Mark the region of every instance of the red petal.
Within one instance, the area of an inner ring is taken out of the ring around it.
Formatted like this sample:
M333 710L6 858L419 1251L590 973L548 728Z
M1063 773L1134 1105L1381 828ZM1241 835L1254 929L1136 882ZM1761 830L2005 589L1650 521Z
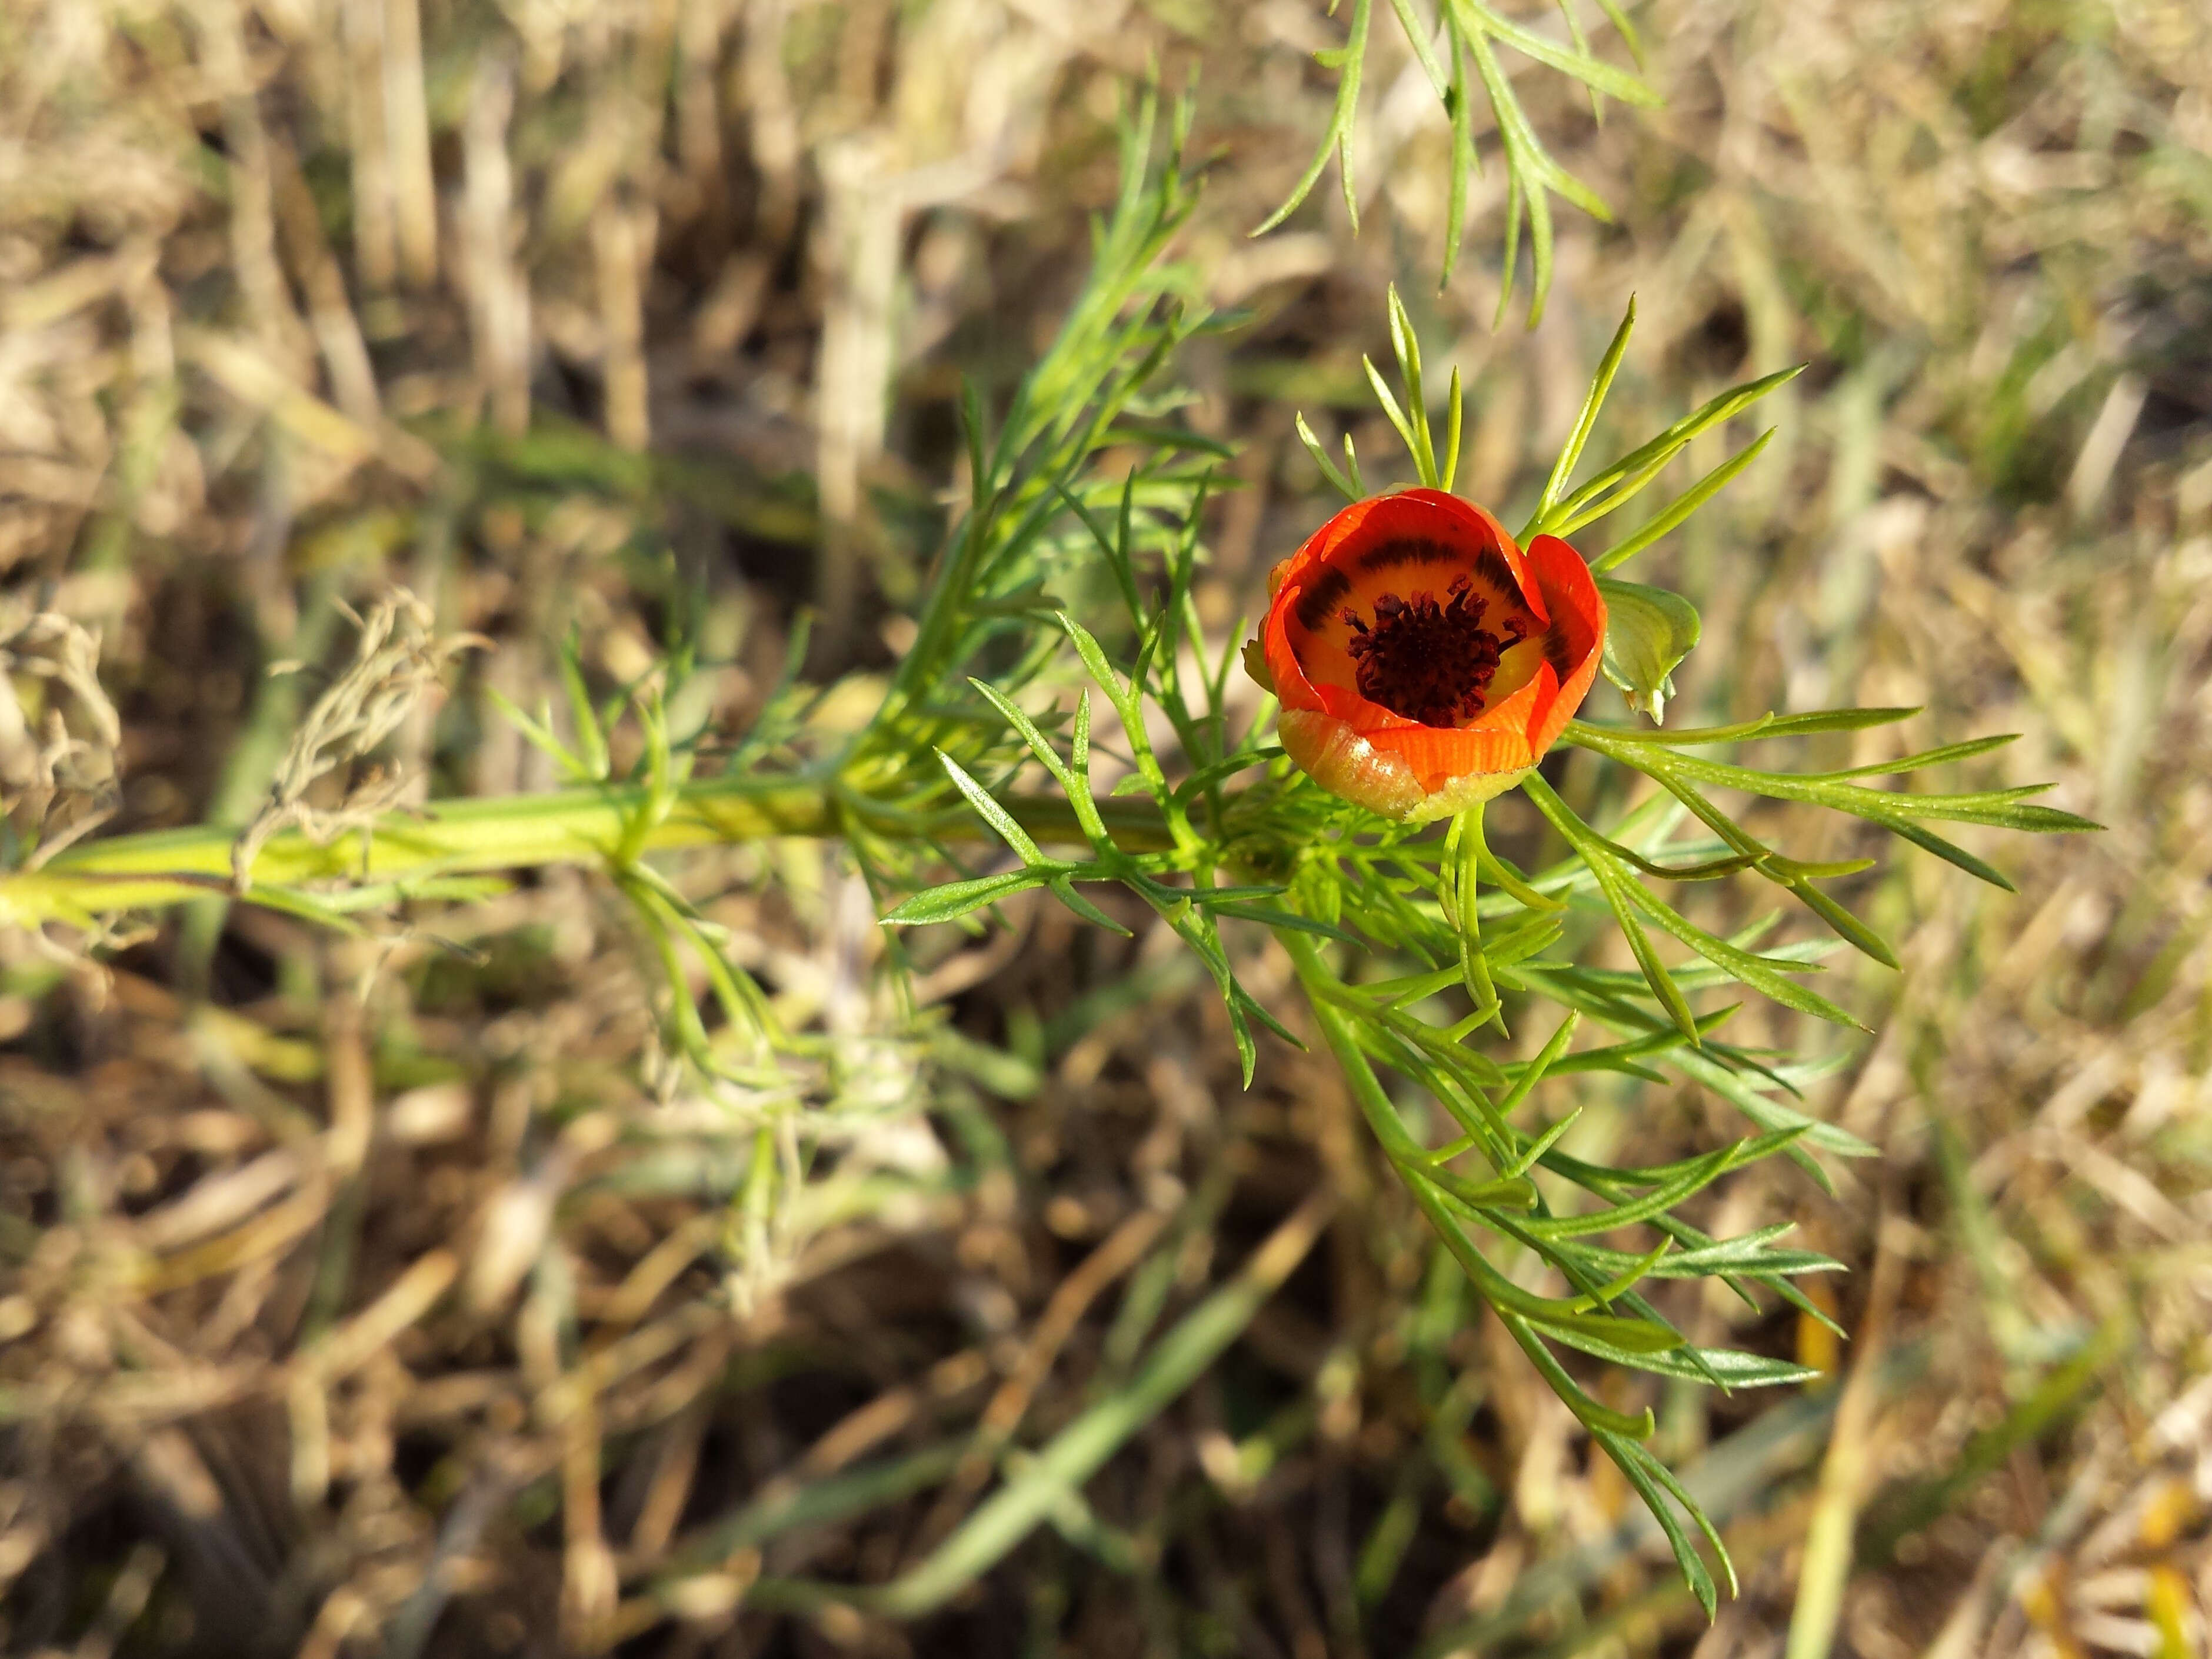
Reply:
M1326 789L1390 817L1445 810L1486 777L1503 787L1547 751L1584 700L1599 665L1607 612L1586 563L1569 544L1556 537L1538 537L1524 555L1491 514L1445 492L1415 489L1362 501L1341 510L1269 574L1272 601L1259 643L1285 711L1279 727L1287 753ZM1297 630L1310 649L1331 652L1319 678L1309 672L1291 637L1296 605L1327 570L1354 574L1360 554L1387 541L1415 536L1463 550L1471 564L1487 549L1502 557L1527 609L1546 631L1546 659L1533 678L1462 729L1428 727L1371 702L1350 687L1349 656L1338 643Z
M1342 721L1312 710L1285 710L1278 720L1278 734L1289 757L1322 787L1329 793L1388 817L1403 818L1420 806L1425 793L1411 769L1397 756L1382 751Z
M1503 556L1526 603L1540 623L1549 624L1550 616L1523 552L1498 520L1487 511L1449 493L1416 488L1384 499L1403 502L1417 502L1439 510L1456 523L1455 527L1469 540L1471 552L1487 545Z
M1607 620L1606 607L1585 561L1567 543L1556 537L1539 536L1531 545L1529 557L1536 581L1556 619L1552 631L1564 636L1568 671L1559 684L1556 696L1542 709L1528 736L1532 750L1538 757L1547 752L1579 708L1591 686L1600 663Z
M1322 700L1305 673L1288 636L1287 617L1303 590L1303 583L1286 580L1279 589L1261 628L1261 647L1279 700L1285 710L1317 709L1322 707Z
M1411 769L1425 793L1432 793L1459 779L1474 775L1517 772L1534 763L1524 729L1461 729L1415 726L1369 734L1368 740L1379 750L1399 757Z

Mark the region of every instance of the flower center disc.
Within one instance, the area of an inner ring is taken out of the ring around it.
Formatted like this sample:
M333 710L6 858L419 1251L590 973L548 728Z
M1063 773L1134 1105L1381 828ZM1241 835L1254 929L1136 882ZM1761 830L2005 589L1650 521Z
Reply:
M1357 689L1362 696L1407 719L1431 726L1454 726L1482 711L1489 684L1499 665L1502 652L1525 636L1520 620L1510 620L1502 636L1481 626L1487 602L1473 594L1468 579L1462 575L1452 582L1443 605L1430 592L1415 592L1409 599L1388 592L1376 600L1372 629L1348 608L1341 614L1355 632L1347 649L1354 660Z

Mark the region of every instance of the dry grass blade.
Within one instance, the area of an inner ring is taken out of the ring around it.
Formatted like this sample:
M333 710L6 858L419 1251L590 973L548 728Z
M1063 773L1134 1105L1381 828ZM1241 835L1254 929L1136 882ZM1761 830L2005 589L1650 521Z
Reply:
M307 710L277 765L266 802L234 842L230 856L235 892L250 891L256 854L273 836L295 826L319 846L375 820L404 797L411 781L379 772L350 784L335 804L322 807L311 803L309 794L326 776L368 756L402 726L423 696L436 689L447 665L460 652L489 647L491 641L477 635L439 635L434 630L435 616L428 605L402 587L380 597L355 622L358 631L352 660ZM277 665L271 672L298 672L301 665Z
M29 614L18 608L0 625L0 805L28 868L36 868L112 817L117 803L118 753L123 742L122 720L99 679L100 635L69 617L46 611ZM12 676L68 695L67 713L59 699L27 708Z

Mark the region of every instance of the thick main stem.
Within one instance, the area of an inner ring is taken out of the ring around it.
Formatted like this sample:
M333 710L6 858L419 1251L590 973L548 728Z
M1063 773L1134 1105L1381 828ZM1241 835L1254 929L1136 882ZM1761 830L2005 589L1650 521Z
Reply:
M257 888L340 882L394 884L546 866L603 863L616 854L653 799L642 787L607 785L533 795L458 799L388 813L322 845L295 829L271 838L257 855L250 875ZM0 874L0 924L28 927L174 905L206 894L232 892L231 858L238 831L215 825L108 838L70 849L45 867ZM894 809L839 790L832 781L810 780L714 780L686 785L642 842L646 851L793 836L829 836L863 829L901 838L976 839L988 832L965 805L927 816ZM1150 801L1109 800L1099 804L1109 833L1126 851L1157 850L1170 845L1164 821ZM1085 839L1065 797L1017 795L1005 805L1040 843L1080 846Z

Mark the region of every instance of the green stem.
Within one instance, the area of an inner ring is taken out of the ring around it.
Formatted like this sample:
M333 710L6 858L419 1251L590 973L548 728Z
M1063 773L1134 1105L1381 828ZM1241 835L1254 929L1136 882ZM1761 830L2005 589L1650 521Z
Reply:
M559 864L602 864L614 858L653 799L647 787L605 786L533 795L449 800L389 813L323 846L295 830L272 837L262 849L251 872L257 887L364 881L393 884ZM234 828L196 826L100 840L71 848L45 867L0 874L0 924L27 927L169 906L230 890ZM898 811L856 798L823 778L800 778L711 780L687 785L642 842L646 851L787 836L830 836L860 828L905 838L977 839L988 832L965 805L928 816ZM1165 825L1152 802L1111 799L1098 805L1106 829L1125 852L1160 850L1171 845ZM1014 796L1005 804L1039 842L1073 846L1088 844L1065 797Z
M264 800L300 716L306 678L297 672L264 675L247 722L230 751L204 815L210 825L238 827L246 823ZM226 898L204 894L191 903L179 935L178 976L181 988L195 999L205 996L209 971L229 910ZM324 571L305 584L289 639L268 641L270 650L307 663L319 660L342 611L332 601L337 592L335 576Z
M1442 1189L1420 1174L1431 1168L1431 1150L1413 1136L1389 1096L1360 1043L1352 1018L1338 994L1341 985L1325 963L1318 941L1302 933L1278 928L1276 937L1289 953L1317 1024L1371 1130L1414 1200L1469 1276L1478 1293L1495 1309L1541 1308L1540 1301L1502 1275L1467 1237Z

